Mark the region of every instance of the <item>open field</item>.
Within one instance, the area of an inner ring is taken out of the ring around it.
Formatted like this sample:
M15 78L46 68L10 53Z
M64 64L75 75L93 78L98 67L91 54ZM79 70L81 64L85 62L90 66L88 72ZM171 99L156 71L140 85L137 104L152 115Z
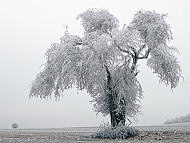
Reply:
M139 130L141 130L140 131L139 135L133 138L130 138L126 140L116 140L100 139L96 139L88 138L87 136L97 131L99 128L73 128L51 129L0 129L0 143L149 143L153 142L160 143L190 143L190 125L178 125L174 126L136 126L135 128Z

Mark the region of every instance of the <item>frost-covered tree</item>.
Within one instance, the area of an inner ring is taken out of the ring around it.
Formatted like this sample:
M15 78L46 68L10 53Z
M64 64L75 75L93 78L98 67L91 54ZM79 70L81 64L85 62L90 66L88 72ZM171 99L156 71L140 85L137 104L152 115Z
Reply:
M17 123L13 123L12 126L13 130L14 129L18 128L18 124Z
M84 29L84 33L82 37L75 35L71 35L67 30L59 43L54 43L50 49L46 52L46 62L43 70L37 76L31 87L30 96L33 96L43 98L48 98L53 95L57 98L59 98L64 90L75 87L80 90L86 90L92 98L96 112L101 113L104 115L110 115L111 123L112 127L116 127L120 124L124 125L126 117L134 117L140 110L140 101L143 96L141 86L137 78L139 72L137 68L137 62L140 60L147 59L147 66L151 68L164 83L171 86L171 88L175 88L179 81L181 74L181 70L178 62L174 54L177 51L174 47L168 46L168 42L172 37L170 27L165 20L166 15L162 15L152 11L142 11L137 12L129 26L124 26L120 29L118 19L116 18L106 10L100 9L89 9L78 16L82 23Z

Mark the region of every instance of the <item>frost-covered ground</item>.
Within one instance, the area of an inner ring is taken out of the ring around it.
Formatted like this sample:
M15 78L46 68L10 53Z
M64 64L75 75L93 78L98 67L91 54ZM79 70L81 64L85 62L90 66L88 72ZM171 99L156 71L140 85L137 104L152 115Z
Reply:
M134 127L139 130L141 130L140 131L139 135L133 138L130 138L126 140L116 140L100 139L96 139L88 138L87 136L97 131L99 129L97 128L74 128L52 129L0 129L0 143L148 143L152 142L161 143L190 143L190 124L184 124L186 125L181 124L183 125L165 126L167 125L161 126L148 126Z

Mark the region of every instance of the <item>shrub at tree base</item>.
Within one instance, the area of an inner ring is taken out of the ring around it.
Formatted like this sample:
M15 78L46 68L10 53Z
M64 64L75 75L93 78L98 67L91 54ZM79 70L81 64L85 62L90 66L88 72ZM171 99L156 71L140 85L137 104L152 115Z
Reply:
M109 139L125 139L136 136L138 134L138 130L135 129L127 126L119 126L116 128L108 127L103 129L103 130L98 131L98 132L91 135L92 138L99 138L104 139L102 138Z

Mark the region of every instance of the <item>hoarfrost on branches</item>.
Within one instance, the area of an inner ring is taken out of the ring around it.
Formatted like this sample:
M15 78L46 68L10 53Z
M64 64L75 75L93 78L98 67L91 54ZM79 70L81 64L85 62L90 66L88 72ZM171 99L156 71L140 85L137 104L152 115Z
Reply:
M125 117L134 117L140 110L140 100L143 98L141 86L137 78L138 73L137 64L138 60L147 59L147 64L160 78L160 80L174 88L177 86L181 75L181 70L178 62L174 54L174 48L168 46L167 43L172 37L170 27L165 21L166 15L161 15L153 11L140 11L136 13L131 23L127 26L120 28L118 20L106 10L100 9L90 9L77 16L81 21L84 28L84 34L82 37L75 35L71 35L67 30L61 40L61 42L52 44L51 48L46 51L46 61L44 69L37 76L31 88L30 95L42 98L48 98L54 95L59 98L63 91L74 86L81 90L86 90L92 97L96 111L106 115L110 114L112 127L119 125L120 123L125 124Z
M173 57L172 51L176 49L171 48L164 44L165 45L159 45L159 47L157 48L152 49L150 53L151 57L148 59L147 64L152 70L153 68L154 73L157 73L161 81L162 81L167 85L171 85L171 88L175 88L177 85L181 76L181 74L180 76L181 70L179 64L176 57L174 55Z
M118 27L118 23L119 23L117 19L118 18L116 18L106 10L100 9L90 9L88 10L87 10L78 16L77 19L81 18L83 27L84 27L85 32L90 33L96 31L100 31L104 33L110 33L112 30L113 29Z

